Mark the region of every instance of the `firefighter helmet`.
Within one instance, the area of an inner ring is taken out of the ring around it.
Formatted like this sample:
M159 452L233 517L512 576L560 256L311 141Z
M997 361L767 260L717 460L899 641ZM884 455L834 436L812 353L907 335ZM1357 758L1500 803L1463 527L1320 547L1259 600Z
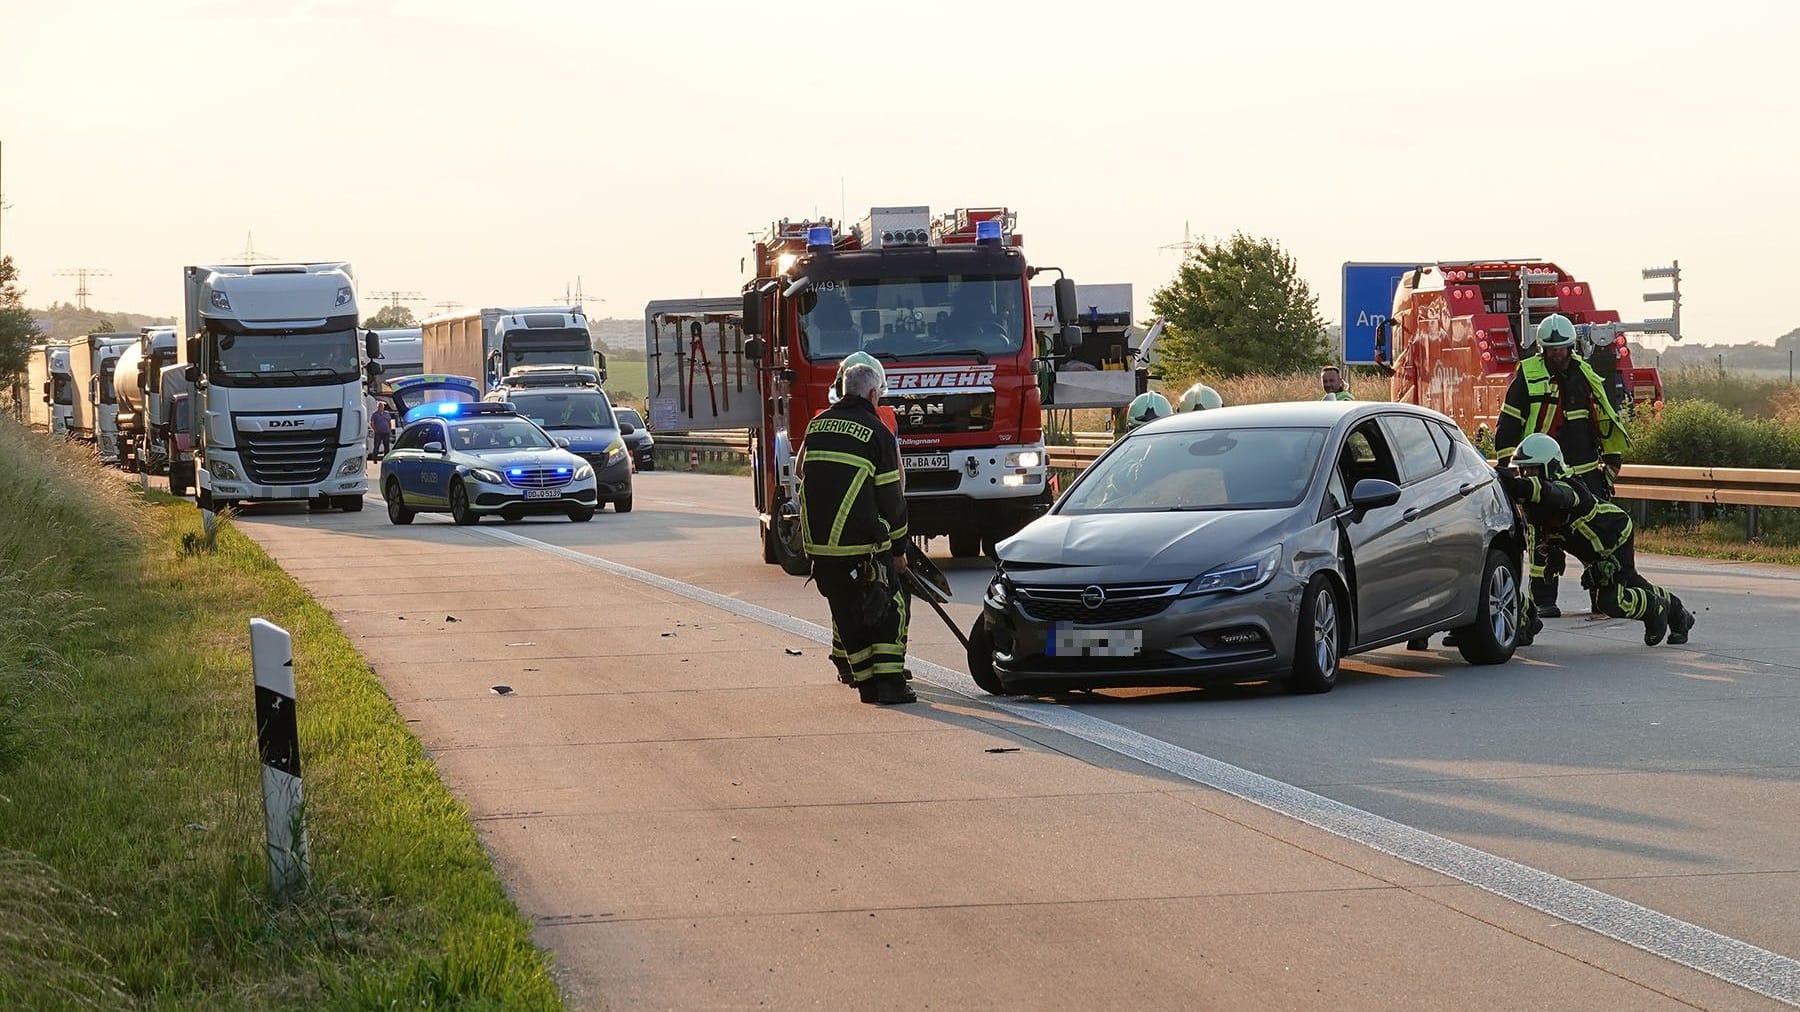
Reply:
M1137 396L1130 404L1127 409L1128 430L1136 428L1155 419L1168 416L1174 413L1173 409L1166 397L1159 393L1149 392Z
M1219 394L1211 387L1201 383L1196 383L1180 396L1179 410L1183 412L1211 409L1223 407L1223 401Z
M1539 324L1536 333L1537 343L1544 348L1561 347L1574 347L1577 338L1575 328L1568 318L1560 314L1552 314Z
M1534 433L1525 437L1513 458L1513 463L1520 467L1543 467L1552 477L1558 474L1564 469L1564 456L1562 448L1553 437L1543 433Z
M856 351L842 359L831 389L833 400L842 399L844 373L853 365L861 364L874 368L880 381L878 389L885 393L886 387L885 369L877 358L863 351Z

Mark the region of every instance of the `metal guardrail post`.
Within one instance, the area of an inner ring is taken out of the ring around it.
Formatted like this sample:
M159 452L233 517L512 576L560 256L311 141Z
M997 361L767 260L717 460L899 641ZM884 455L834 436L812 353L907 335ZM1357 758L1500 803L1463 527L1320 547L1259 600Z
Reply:
M1751 505L1746 508L1746 541L1756 541L1759 536L1759 507Z
M250 626L255 684L255 708L264 802L271 889L277 896L296 886L304 886L310 875L310 855L304 824L304 808L295 705L295 690L290 633L262 619L251 619Z

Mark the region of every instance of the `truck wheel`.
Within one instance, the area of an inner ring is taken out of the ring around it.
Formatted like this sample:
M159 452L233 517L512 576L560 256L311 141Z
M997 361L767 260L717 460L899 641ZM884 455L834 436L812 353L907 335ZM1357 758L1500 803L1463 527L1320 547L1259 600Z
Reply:
M980 554L982 541L979 530L972 528L952 530L949 536L951 554L953 558L971 558Z
M781 506L786 504L778 504L772 524L776 561L787 574L797 576L808 576L811 572L810 561L804 551L803 545L795 544L800 534L798 517L791 518L788 525L789 529L787 536L783 537L780 516Z
M360 495L334 497L334 504L342 511L348 513L360 512L363 508L364 500Z
M458 525L471 525L477 523L480 516L472 511L464 484L459 480L452 485L449 498L451 515L454 523Z
M760 524L762 538L763 560L764 564L775 565L779 563L778 549L773 533L772 524Z

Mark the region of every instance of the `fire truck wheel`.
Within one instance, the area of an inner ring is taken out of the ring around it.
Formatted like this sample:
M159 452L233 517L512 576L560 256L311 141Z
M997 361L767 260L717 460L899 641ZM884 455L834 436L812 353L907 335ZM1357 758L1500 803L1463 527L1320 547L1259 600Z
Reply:
M950 532L949 539L951 554L953 558L969 558L977 556L981 550L981 538L979 530L973 529L961 529Z
M769 524L761 524L763 562L772 566L779 563L779 558L777 552L777 547L772 528Z

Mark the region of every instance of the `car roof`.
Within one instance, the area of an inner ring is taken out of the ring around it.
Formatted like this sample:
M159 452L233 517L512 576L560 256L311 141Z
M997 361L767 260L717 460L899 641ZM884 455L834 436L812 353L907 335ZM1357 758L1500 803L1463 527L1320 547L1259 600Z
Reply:
M1404 402L1318 400L1314 401L1292 401L1242 405L1199 411L1181 412L1150 422L1136 431L1176 431L1220 428L1297 426L1329 429L1349 419L1358 419L1383 412L1400 412L1447 422L1448 418L1437 412Z
M528 396L546 394L592 393L605 395L606 391L602 388L590 385L580 385L558 386L547 385L512 388L503 387L494 394L489 395L496 400L511 400L518 396Z

